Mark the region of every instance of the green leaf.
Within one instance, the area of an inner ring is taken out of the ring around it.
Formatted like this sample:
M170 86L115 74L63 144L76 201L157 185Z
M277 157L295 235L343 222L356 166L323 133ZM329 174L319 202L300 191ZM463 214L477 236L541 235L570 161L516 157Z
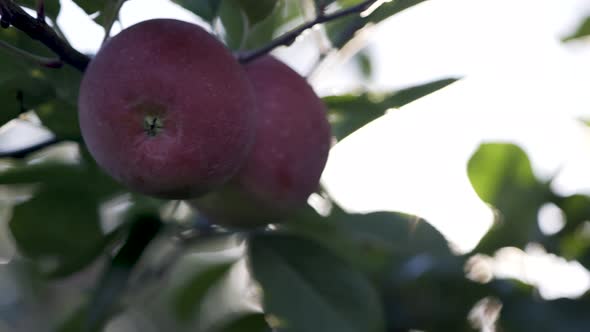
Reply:
M117 193L123 192L125 190L111 178L100 170L96 164L89 160L85 160L85 164L75 165L56 163L42 163L19 167L14 167L0 172L0 184L8 185L11 184L39 184L43 187L56 188L67 187L78 188L90 194L98 201L108 198Z
M276 7L279 0L224 0L227 1L237 2L237 5L241 7L248 18L248 22L249 26L253 26L263 20L271 14Z
M29 76L25 71L21 74L0 84L0 101L2 104L2 111L0 117L1 121L0 126L17 117L21 113L36 107L41 104L50 100L54 99L54 91L52 86L44 80L33 75Z
M64 276L77 271L93 261L111 240L111 234L106 237L101 228L98 214L99 205L106 199L124 190L107 176L97 170L94 164L87 162L79 165L43 163L11 168L0 173L0 184L6 185L15 184L37 184L37 190L32 199L16 206L9 225L17 246L23 255L33 260L43 273L50 277Z
M587 17L579 26L576 31L572 34L562 39L565 42L585 37L590 36L590 17Z
M50 17L54 22L57 17L59 13L60 9L60 0L45 0L44 2L45 12L46 16ZM37 4L38 0L17 0L16 2L20 5L36 11L37 9Z
M4 106L0 116L0 126L18 116L21 112L36 109L42 105L44 109L40 113L41 118L50 129L54 129L56 134L61 138L79 138L77 116L76 112L79 85L83 74L68 66L58 69L43 68L37 64L18 58L0 49L0 69L2 73L0 80L0 103ZM46 47L13 28L0 29L0 39L18 48L41 55L45 56L48 51ZM63 115L57 111L58 108L67 108ZM51 54L47 56L55 56Z
M523 295L517 296L513 296L509 298L502 298L502 310L498 324L502 331L510 332L531 331L548 331L571 332L585 331L590 325L590 319L587 314L590 309L590 302L586 296L577 300L567 299L560 299L552 301L545 301L537 297ZM534 316L536 319L529 319Z
M545 247L550 251L555 251L560 255L567 259L578 259L588 253L590 248L590 237L587 232L588 222L590 219L590 197L585 195L576 194L565 197L556 197L553 201L564 213L566 222L564 226L560 231L549 238L550 240L557 239L559 248L554 248L544 243Z
M108 241L101 229L99 220L98 211L94 198L82 186L69 186L65 185L58 188L44 188L30 200L15 207L9 226L18 248L21 253L36 262L42 273L50 277L66 276L84 267L101 254Z
M271 331L269 326L265 319L265 315L262 313L250 313L234 319L218 329L214 329L215 332L269 332Z
M311 240L330 250L336 255L347 262L356 269L365 273L370 276L379 278L379 275L390 266L393 253L393 249L389 242L367 238L353 233L338 223L340 219L332 215L328 218L321 217L316 212L311 209L307 210L293 217L284 224L287 229L292 233Z
M458 79L452 78L435 81L386 94L379 94L365 93L358 95L331 96L322 98L328 109L328 117L332 126L332 130L337 139L341 140L361 127L384 114L390 108L398 108L424 96L436 91L456 81Z
M590 221L590 196L577 194L565 197L553 201L564 213L566 218L566 223L563 229L558 233L569 233L575 230L586 221Z
M88 318L87 325L91 331L98 330L103 326L117 309L117 305L122 296L125 292L130 276L146 249L152 242L159 232L162 226L159 216L156 212L146 212L138 216L133 215L128 222L130 226L128 234L122 247L112 259L105 269L94 291L88 307Z
M104 5L104 1L90 0L74 0L74 2L88 14L93 14L98 12L102 10Z
M272 12L265 18L253 26L249 27L248 33L244 45L244 49L255 49L263 46L272 41L282 27L296 19L299 18L300 12L297 2L287 1L276 1L278 3Z
M211 22L217 17L218 11L222 0L174 0L174 1L188 10L192 12L206 21Z
M233 5L232 6L231 1L223 1L219 9L219 16L225 30L225 34L224 38L228 47L233 50L240 50L244 45L245 40L248 34L249 26L247 16L242 7Z
M262 286L265 312L276 317L281 332L307 331L370 332L384 331L382 309L377 294L367 279L360 273L352 269L340 259L313 242L294 236L275 234L263 234L251 237L249 243L249 255L252 271L255 278Z
M285 225L290 231L315 241L333 252L360 271L364 272L377 280L382 278L383 272L398 269L416 256L427 255L438 262L455 260L449 249L446 239L433 227L423 220L415 216L400 213L388 212L379 212L367 214L349 214L336 206L328 217L322 217L310 209L289 220Z
M173 296L173 305L176 316L183 321L189 321L198 315L201 303L208 291L224 277L233 265L233 262L222 262L200 269L197 273L193 275L175 290Z
M44 125L51 130L54 134L62 139L66 139L80 141L81 137L80 129L78 123L78 115L77 108L68 103L62 101L62 100L55 99L37 107L35 112L39 117Z
M487 143L480 146L468 163L468 175L475 190L481 199L497 208L501 214L501 221L497 222L481 241L476 250L485 253L490 254L503 246L514 246L522 248L529 242L539 240L543 237L538 227L537 218L538 210L551 196L549 188L537 180L534 175L528 158L524 151L514 144Z
M358 53L357 54L354 59L355 59L357 65L361 72L363 77L366 79L370 79L373 73L373 71L371 59L369 54L365 51L362 51Z

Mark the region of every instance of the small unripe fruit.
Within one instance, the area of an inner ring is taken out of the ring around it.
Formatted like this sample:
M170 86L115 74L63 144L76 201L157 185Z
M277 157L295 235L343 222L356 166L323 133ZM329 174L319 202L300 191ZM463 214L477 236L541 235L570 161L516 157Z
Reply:
M254 89L257 105L255 142L243 166L234 178L220 190L209 194L191 202L197 209L213 223L228 226L245 227L256 226L279 221L293 210L305 205L310 194L318 188L319 180L327 159L331 141L331 133L324 104L309 85L306 80L286 65L271 56L265 56L245 65L247 75Z
M185 199L198 196L223 183L233 176L243 162L253 139L254 98L244 70L223 44L197 25L170 19L156 19L139 23L123 31L108 41L89 64L81 84L79 102L79 121L84 140L91 154L107 173L134 191L162 198Z

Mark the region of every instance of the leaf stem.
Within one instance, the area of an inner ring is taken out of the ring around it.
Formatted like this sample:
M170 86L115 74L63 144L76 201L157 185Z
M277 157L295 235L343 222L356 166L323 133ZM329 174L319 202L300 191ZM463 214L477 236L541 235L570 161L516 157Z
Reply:
M305 31L313 27L318 24L324 23L354 14L359 14L371 7L371 6L379 0L366 0L354 6L342 9L331 14L323 14L317 15L315 19L304 24L286 33L272 41L268 44L256 50L239 53L237 57L241 63L247 63L257 58L266 54L280 46L290 46L296 39L300 35Z
M4 41L0 40L0 48L15 56L16 57L21 57L31 61L42 66L50 68L59 68L63 66L63 62L58 58L50 58L37 55L21 49L14 46Z

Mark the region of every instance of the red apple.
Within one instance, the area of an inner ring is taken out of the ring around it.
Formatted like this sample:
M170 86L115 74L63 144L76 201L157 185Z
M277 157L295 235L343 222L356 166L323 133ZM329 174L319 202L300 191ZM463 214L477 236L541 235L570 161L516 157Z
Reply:
M309 85L306 80L285 64L270 56L265 56L245 65L247 75L254 89L257 105L255 142L243 166L234 178L220 190L209 194L191 202L197 209L213 223L229 226L256 226L278 221L293 210L305 205L310 194L318 188L319 180L327 159L331 143L331 133L324 104Z
M243 163L253 139L254 98L247 78L243 69L221 42L197 25L170 19L156 19L142 22L124 30L107 42L88 66L81 85L79 100L79 120L84 140L91 154L107 173L134 191L163 198L186 199L200 195L230 179Z

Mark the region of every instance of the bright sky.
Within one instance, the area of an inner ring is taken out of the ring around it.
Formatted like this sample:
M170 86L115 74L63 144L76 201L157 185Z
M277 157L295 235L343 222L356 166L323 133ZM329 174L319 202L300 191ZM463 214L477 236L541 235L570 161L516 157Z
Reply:
M561 45L559 39L572 31L584 16L590 15L590 0L431 0L398 15L375 28L367 41L377 74L370 88L384 91L450 76L462 76L463 80L374 121L336 146L332 152L322 181L336 200L350 211L367 212L380 210L401 211L420 215L435 225L463 252L473 248L491 222L491 213L475 194L466 176L466 161L480 142L488 140L508 140L521 144L530 155L537 175L546 178L562 170L554 185L563 195L579 191L590 192L590 131L574 119L578 117L590 117L590 42ZM73 45L86 52L94 52L99 46L103 30L83 16L70 0L62 0L63 11L59 21ZM197 23L195 16L163 0L130 0L121 11L123 27L148 18L170 16ZM325 69L312 83L321 95L345 92L355 88L359 80L352 65L343 65ZM569 265L569 271L560 277L562 286L570 281L578 287L567 294L578 294L590 285L590 274L578 266ZM276 53L300 70L308 68L310 61L296 60L301 49L310 49L310 43L304 40L289 49L281 49Z

